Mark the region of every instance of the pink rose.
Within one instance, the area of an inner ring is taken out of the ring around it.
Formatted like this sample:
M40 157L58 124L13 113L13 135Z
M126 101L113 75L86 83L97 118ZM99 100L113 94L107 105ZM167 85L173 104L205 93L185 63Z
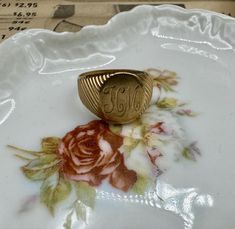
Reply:
M133 186L137 179L137 176L135 171L127 169L124 163L124 157L118 150L124 142L122 137L111 132L108 124L100 120L96 120L84 125L79 126L64 136L59 146L58 152L62 160L61 167L61 171L67 179L78 181L84 181L93 186L99 186L103 179L108 178L110 184L115 188L127 191Z

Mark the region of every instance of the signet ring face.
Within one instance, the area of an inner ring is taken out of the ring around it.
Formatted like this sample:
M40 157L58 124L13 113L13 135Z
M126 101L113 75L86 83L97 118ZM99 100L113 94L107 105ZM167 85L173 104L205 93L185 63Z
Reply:
M102 119L109 122L120 124L128 123L133 121L141 116L148 106L151 99L152 94L153 82L152 78L146 72L134 70L124 69L111 69L109 70L101 70L88 72L81 74L78 80L78 92L81 100L86 107L93 113Z

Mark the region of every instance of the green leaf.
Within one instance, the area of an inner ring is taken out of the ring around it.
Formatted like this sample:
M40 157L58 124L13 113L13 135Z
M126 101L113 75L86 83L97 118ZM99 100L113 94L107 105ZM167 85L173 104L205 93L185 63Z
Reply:
M84 182L77 182L76 184L75 182L75 187L78 200L79 200L85 205L89 207L94 208L95 200L96 196L96 192L95 188L91 187L88 183Z
M25 176L29 179L33 181L42 180L44 180L49 177L53 174L58 170L58 166L53 166L51 167L46 169L40 170L35 170L29 169L26 167L21 167L21 169Z
M178 106L178 100L174 98L166 97L162 99L163 100L158 101L157 106L160 108L169 108L167 109L172 108L170 109L175 108Z
M33 159L25 166L24 167L28 169L35 170L42 170L53 166L59 163L60 161L60 159L58 159L58 156L53 154L43 154L43 155L35 159Z
M150 183L150 179L146 177L140 176L139 177L138 175L137 180L133 187L132 186L132 191L138 194L144 194L144 193L149 185Z
M188 147L185 147L182 152L182 156L187 159L191 159L189 149Z
M52 176L45 180L42 185L41 188L40 198L42 203L44 203L48 208L53 215L54 213L55 205L67 198L71 191L71 186L70 182L67 181L58 174L54 175L56 176Z
M42 151L46 153L56 153L56 152L58 148L58 144L60 143L61 139L56 137L46 137L48 138L43 138L41 143Z
M200 156L201 154L201 152L197 145L197 142L195 141L193 142L186 147L185 146L182 152L182 156L187 159L192 161L196 161L197 160L196 156Z
M123 143L124 145L128 146L131 150L135 148L137 146L140 141L140 139L136 139L131 137L125 137Z
M174 92L175 91L170 85L162 83L162 88L167 92Z
M72 223L72 219L73 211L72 211L67 215L65 223L63 225L64 229L71 229Z
M86 222L87 216L87 209L88 207L80 201L77 201L75 204L75 211L78 219L82 220L82 221Z
M78 220L83 220L81 221L86 222L87 218L87 211L89 207L88 207L81 202L80 200L76 200L73 204L72 206L72 210L70 212L66 217L65 223L63 225L64 229L71 229L73 223L72 221L72 217L74 213L75 213Z
M52 154L45 154L35 159L30 160L30 162L24 166L21 167L21 169L24 174L28 179L36 181L37 180L43 180L47 178L57 171L58 170L58 166L60 161L56 155Z
M140 142L142 140L132 138L130 137L125 137L123 143L123 150L126 156L129 156L132 150L135 149Z
M122 129L122 125L114 124L109 124L109 129L114 133L118 135L121 133Z

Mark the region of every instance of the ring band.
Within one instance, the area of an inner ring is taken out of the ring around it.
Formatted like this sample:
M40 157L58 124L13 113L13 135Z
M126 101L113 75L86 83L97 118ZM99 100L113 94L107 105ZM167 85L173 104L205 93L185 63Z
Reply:
M142 71L133 70L125 69L110 69L108 70L100 70L88 72L81 74L78 80L78 92L81 100L84 105L93 113L99 117L105 120L113 123L122 124L131 122L138 118L146 109L149 105L152 96L153 80L146 72Z

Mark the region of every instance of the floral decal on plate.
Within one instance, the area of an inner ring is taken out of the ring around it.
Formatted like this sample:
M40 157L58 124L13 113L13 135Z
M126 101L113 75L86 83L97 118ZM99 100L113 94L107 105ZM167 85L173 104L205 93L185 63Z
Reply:
M84 181L93 186L99 186L103 180L107 178L109 182L113 187L127 192L133 185L136 182L137 178L136 172L132 170L128 170L124 163L124 156L119 152L119 148L123 145L123 137L120 136L110 131L108 124L100 120L96 120L88 123L88 124L77 127L63 138L58 145L58 154L61 159L60 170L64 177L69 180L80 181Z
M114 188L124 192L132 192L141 194L155 186L157 181L157 177L168 170L173 164L180 160L187 160L196 161L197 157L201 154L196 142L188 143L185 132L179 123L183 116L195 117L197 114L186 107L186 103L180 101L173 96L177 86L179 79L176 73L167 70L163 71L156 69L147 69L146 71L150 76L154 78L154 87L152 103L147 111L143 114L141 118L132 123L123 125L115 125L109 124L101 120L94 120L84 125L80 125L61 138L55 137L48 137L41 139L41 151L34 151L26 150L13 146L8 146L20 152L16 156L28 162L20 168L24 174L29 180L41 182L40 197L41 202L46 205L52 214L54 215L57 204L68 198L74 189L76 197L70 208L64 224L64 228L71 228L73 213L82 221L86 221L87 217L87 212L94 207L96 196L96 190L102 183L108 183ZM23 206L22 209L28 209L28 204L27 207Z

